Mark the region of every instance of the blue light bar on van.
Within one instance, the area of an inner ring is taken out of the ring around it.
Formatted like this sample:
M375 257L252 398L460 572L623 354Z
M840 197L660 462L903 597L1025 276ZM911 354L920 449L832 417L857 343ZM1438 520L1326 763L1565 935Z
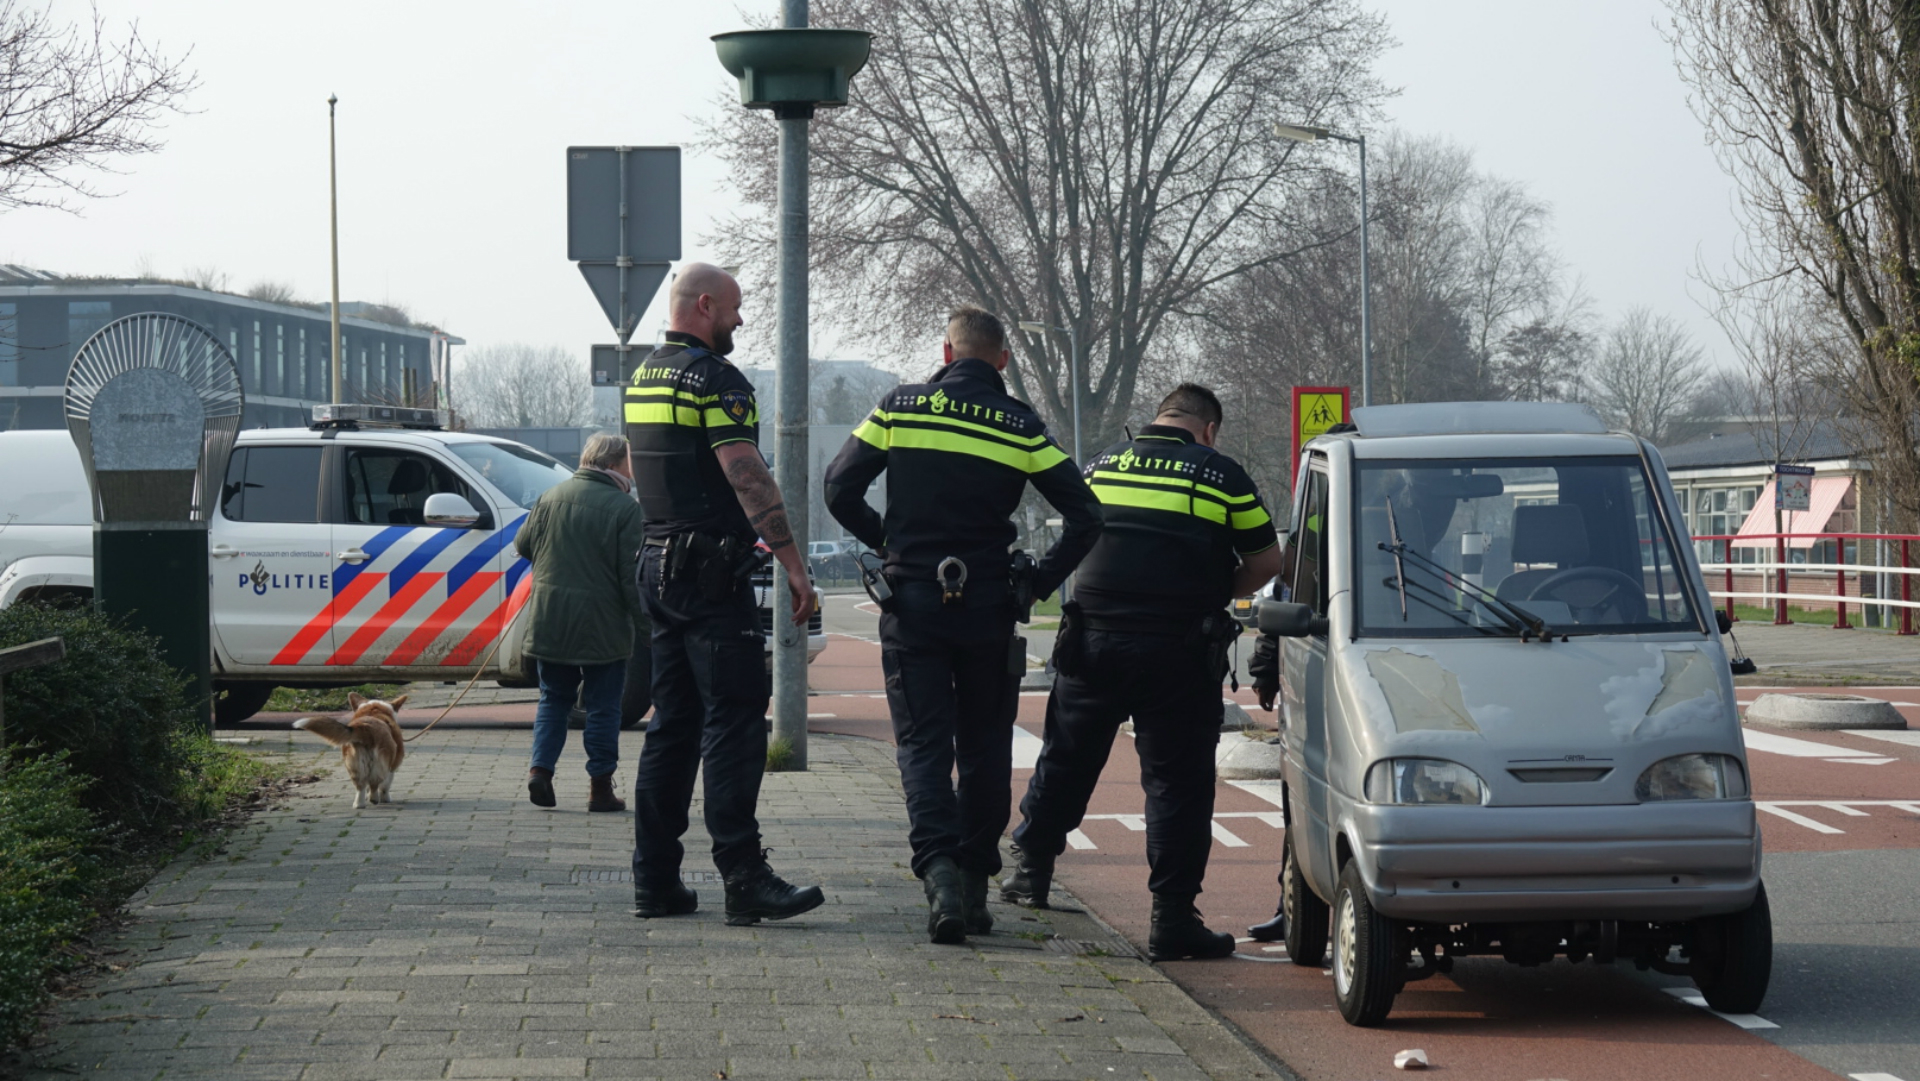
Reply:
M450 419L447 411L437 409L354 403L326 403L313 406L313 421L316 426L345 425L423 429L443 429Z

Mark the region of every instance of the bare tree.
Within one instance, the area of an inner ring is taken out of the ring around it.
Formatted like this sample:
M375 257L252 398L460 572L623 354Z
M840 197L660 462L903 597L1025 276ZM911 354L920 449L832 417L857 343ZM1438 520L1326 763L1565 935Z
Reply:
M1141 361L1178 345L1178 325L1204 316L1232 281L1332 239L1306 230L1294 204L1326 171L1320 159L1272 136L1273 121L1352 123L1382 96L1366 68L1385 42L1383 24L1350 0L821 0L812 11L816 24L866 28L877 35L873 58L856 83L853 105L821 114L811 128L814 282L841 326L882 353L933 337L947 307L968 300L1007 317L1076 327L1084 356L1084 427L1092 441L1102 440L1132 408ZM726 226L725 259L766 275L775 198L771 124L735 113L706 145L731 163L735 185L754 213ZM1013 387L1059 422L1068 413L1066 355L1036 336L1019 335Z
M262 280L249 287L245 294L248 298L264 302L288 305L300 303L292 285L282 281Z
M454 383L455 403L469 427L568 427L588 424L592 417L592 389L586 361L563 347L506 344L466 350Z
M67 196L91 197L101 194L82 178L83 173L109 171L112 159L155 151L162 145L153 132L165 115L179 111L196 80L182 65L155 52L141 37L136 25L113 37L97 11L85 29L56 23L50 11L16 0L0 0L0 210L28 206L66 207Z
M229 273L209 264L188 269L185 273L185 280L195 288L211 292L227 292L231 277Z
M1920 395L1920 118L1912 104L1920 98L1920 10L1901 0L1670 0L1674 13L1671 38L1695 108L1740 194L1748 252L1735 280L1714 283L1731 291L1779 278L1810 286L1839 325L1852 355L1835 381L1874 467L1874 484L1904 527L1920 524L1920 449L1916 449L1914 422Z
M1677 423L1688 415L1705 373L1702 350L1675 319L1635 307L1608 331L1593 362L1585 372L1590 402L1610 423L1659 445L1669 442Z

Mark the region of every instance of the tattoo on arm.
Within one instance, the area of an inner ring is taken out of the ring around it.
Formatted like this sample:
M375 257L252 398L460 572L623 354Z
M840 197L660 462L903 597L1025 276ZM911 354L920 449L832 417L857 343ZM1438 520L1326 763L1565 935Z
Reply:
M793 537L779 490L762 461L755 457L740 457L727 466L726 475L752 525L768 545L769 549L776 552L794 544Z

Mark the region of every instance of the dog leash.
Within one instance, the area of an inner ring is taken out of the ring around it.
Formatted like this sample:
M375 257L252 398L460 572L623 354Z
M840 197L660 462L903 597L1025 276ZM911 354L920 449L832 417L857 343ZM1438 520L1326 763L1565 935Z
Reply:
M474 675L455 697L434 720L411 736L403 736L403 743L410 743L423 736L448 715L451 711L477 683L484 673L506 638L504 629L478 667Z

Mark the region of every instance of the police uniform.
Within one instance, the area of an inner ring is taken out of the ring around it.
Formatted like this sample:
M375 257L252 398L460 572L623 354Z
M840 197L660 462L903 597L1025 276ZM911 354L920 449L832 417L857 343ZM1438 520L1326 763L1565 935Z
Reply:
M924 384L903 385L888 394L849 438L824 477L829 512L862 543L885 554L885 573L893 591L880 622L883 667L911 826L912 868L924 879L935 860L952 858L978 892L979 910L969 907L969 928L981 934L986 877L1000 870L998 840L1009 819L1012 731L1025 650L1015 646L1009 550L1017 535L1011 519L1029 482L1062 514L1065 532L1034 568L1034 596L1054 591L1093 545L1100 528L1099 508L1075 466L1028 405L1008 395L1000 373L984 359L957 359ZM949 558L965 565L965 585L953 598L935 576ZM865 502L865 491L883 470L888 472L888 502L884 519ZM949 779L958 759L958 791Z
M677 890L693 782L704 758L704 814L715 864L724 877L764 865L756 809L766 754L766 712L769 700L762 631L747 575L703 572L723 551L750 556L756 536L716 456L715 448L737 442L757 443L759 417L752 385L739 370L692 335L669 331L664 344L647 357L625 391L624 409L637 495L646 519L640 574L643 603L652 622L653 695L655 710L637 767L634 872L637 896L645 886Z
M1215 781L1214 758L1222 716L1220 685L1226 671L1224 645L1240 630L1227 613L1237 559L1275 546L1276 531L1251 479L1233 459L1196 442L1186 428L1150 424L1135 438L1115 444L1092 460L1086 474L1105 514L1105 531L1078 573L1073 610L1064 617L1055 654L1058 673L1048 705L1043 748L1021 808L1023 821L1013 834L1024 860L1031 854L1046 872L1082 819L1120 724L1131 717L1146 797L1146 836L1152 893L1190 902L1201 889L1210 847Z

